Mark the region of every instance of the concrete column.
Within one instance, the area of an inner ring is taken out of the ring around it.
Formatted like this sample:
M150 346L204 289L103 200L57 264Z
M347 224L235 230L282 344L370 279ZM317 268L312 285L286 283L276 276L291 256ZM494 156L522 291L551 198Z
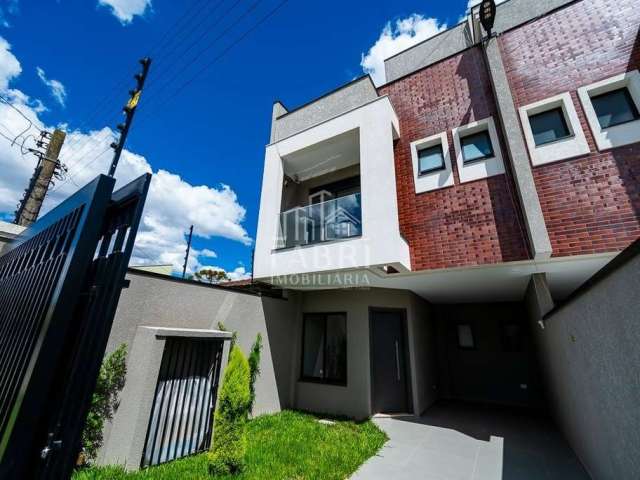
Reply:
M551 257L552 249L535 184L525 142L522 133L517 112L514 103L501 55L497 38L493 37L485 40L484 46L487 64L498 109L502 131L506 143L518 194L523 213L529 241L532 251L533 258L537 260Z
M536 322L542 322L542 318L551 310L554 308L554 304L548 285L545 273L536 273L531 276L525 295L525 302L530 319Z

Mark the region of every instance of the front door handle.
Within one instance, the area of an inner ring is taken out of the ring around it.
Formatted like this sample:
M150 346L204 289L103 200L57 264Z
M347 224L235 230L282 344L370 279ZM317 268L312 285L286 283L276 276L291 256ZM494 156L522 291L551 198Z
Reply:
M395 350L397 378L397 379L399 383L401 379L400 373L400 369L399 352L399 345L397 339L395 342Z

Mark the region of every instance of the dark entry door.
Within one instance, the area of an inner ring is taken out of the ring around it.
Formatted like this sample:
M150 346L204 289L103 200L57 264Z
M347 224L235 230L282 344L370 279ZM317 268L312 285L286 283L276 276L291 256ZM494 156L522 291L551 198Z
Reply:
M371 344L373 413L391 413L410 412L408 389L408 369L406 363L406 341L405 312L401 310L370 309Z

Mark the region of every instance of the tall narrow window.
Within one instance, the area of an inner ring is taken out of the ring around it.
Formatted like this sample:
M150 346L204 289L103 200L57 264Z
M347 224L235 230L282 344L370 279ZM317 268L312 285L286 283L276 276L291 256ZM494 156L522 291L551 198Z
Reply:
M475 349L475 343L472 326L469 324L458 324L457 327L458 347L464 349Z
M638 110L627 88L623 87L615 90L591 97L591 101L601 127L604 129L636 120L640 117Z
M529 116L529 121L536 147L537 146L553 142L571 136L564 114L561 107L557 107L550 110Z
M423 148L418 150L419 170L420 175L445 168L444 157L441 143L430 147Z
M329 383L346 384L346 357L347 353L346 332L346 315L342 313L314 313L304 315L302 361L302 380L306 380Z
M466 163L493 157L494 153L489 132L485 130L476 133L470 134L461 138L461 144L464 162Z

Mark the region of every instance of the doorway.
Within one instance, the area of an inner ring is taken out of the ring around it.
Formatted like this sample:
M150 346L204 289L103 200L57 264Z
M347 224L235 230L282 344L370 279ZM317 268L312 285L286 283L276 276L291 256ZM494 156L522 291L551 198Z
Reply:
M370 351L372 383L372 405L373 413L409 413L412 407L409 372L407 323L405 309L370 308Z

